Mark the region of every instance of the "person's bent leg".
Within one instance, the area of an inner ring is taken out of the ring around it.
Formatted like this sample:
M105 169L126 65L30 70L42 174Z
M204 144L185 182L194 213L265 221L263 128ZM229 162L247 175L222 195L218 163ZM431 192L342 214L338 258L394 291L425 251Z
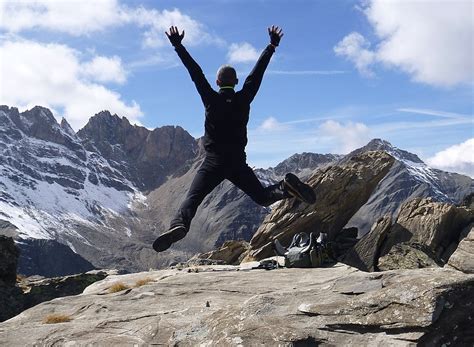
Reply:
M171 221L169 230L158 237L153 244L153 248L158 252L161 252L167 249L174 243L184 238L189 230L190 225L199 205L205 197L207 195L224 179L222 171L218 166L210 160L205 159L194 178L188 193L185 199L173 220Z
M172 227L181 224L185 226L188 231L191 223L191 222L199 206L206 196L218 185L225 179L222 168L213 161L206 158L199 169L194 178L186 197L177 213L169 225Z
M316 196L314 191L312 187L307 184L303 182L295 175L291 173L287 173L284 178L283 183L283 189L291 195L297 199L308 204L314 204L316 201Z
M263 206L268 206L279 200L291 197L283 188L283 181L266 187L263 186L251 168L244 162L233 170L232 170L231 174L226 177L235 185L251 197L253 201Z

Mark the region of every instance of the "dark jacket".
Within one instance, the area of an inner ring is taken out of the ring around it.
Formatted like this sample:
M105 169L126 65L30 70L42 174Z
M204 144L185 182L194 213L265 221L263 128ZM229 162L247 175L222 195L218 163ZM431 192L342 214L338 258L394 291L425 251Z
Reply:
M205 107L205 126L204 147L207 153L211 155L230 157L244 155L245 157L245 147L247 143L247 126L249 118L250 104L254 98L260 86L264 73L275 50L273 46L269 45L264 49L255 66L245 81L241 90L237 92L229 88L221 88L217 93L209 84L202 70L186 50L183 45L179 45L174 48L187 69L200 95Z

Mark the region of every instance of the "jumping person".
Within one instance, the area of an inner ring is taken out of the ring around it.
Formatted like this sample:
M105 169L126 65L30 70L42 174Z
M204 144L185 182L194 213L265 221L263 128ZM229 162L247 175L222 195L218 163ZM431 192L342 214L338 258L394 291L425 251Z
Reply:
M205 158L193 180L187 196L171 222L169 230L158 237L152 247L158 252L166 250L174 243L185 237L198 207L206 196L226 178L248 195L257 203L263 206L268 206L279 200L292 197L309 204L315 203L316 198L314 192L309 186L301 182L294 174L288 173L281 182L264 188L251 169L246 163L247 125L249 118L250 105L260 86L265 71L273 54L283 35L282 30L274 26L268 29L270 44L264 49L255 66L245 81L241 90L236 92L234 88L238 82L235 69L227 65L222 66L217 73L218 92L212 89L200 67L194 60L181 43L184 36L184 29L180 35L177 26L172 26L166 34L178 55L190 74L205 107L205 131L204 140Z

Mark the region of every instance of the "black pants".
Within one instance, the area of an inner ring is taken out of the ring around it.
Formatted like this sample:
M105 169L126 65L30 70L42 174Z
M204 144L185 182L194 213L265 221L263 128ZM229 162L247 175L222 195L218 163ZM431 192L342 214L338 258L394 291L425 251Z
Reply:
M247 194L258 204L263 206L267 206L279 200L290 197L288 193L283 190L281 182L267 187L263 187L251 168L247 165L245 156L241 157L237 156L230 158L215 157L208 155L203 162L194 178L186 198L175 217L171 222L171 227L179 224L183 224L189 229L191 221L204 198L218 185L226 178Z

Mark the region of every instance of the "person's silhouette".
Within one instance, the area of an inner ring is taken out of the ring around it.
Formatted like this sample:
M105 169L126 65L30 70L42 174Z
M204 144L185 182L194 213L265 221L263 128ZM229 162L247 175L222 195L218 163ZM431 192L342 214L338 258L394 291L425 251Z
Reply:
M198 207L206 196L219 184L225 179L229 180L253 199L258 204L266 206L285 198L293 197L310 204L314 203L316 198L312 188L301 182L294 174L288 173L281 182L264 188L251 168L246 164L247 124L249 119L250 105L260 86L265 71L273 54L283 35L282 30L275 26L268 28L270 43L263 51L251 73L247 77L241 90L236 92L234 88L238 81L235 69L231 66L225 65L218 70L216 82L220 91L213 90L200 67L190 55L181 43L184 37L184 29L180 35L177 26L172 26L166 34L189 73L200 95L205 108L205 132L204 139L205 159L196 174L186 197L170 224L169 230L158 237L152 247L158 252L166 250L175 242L185 237Z

